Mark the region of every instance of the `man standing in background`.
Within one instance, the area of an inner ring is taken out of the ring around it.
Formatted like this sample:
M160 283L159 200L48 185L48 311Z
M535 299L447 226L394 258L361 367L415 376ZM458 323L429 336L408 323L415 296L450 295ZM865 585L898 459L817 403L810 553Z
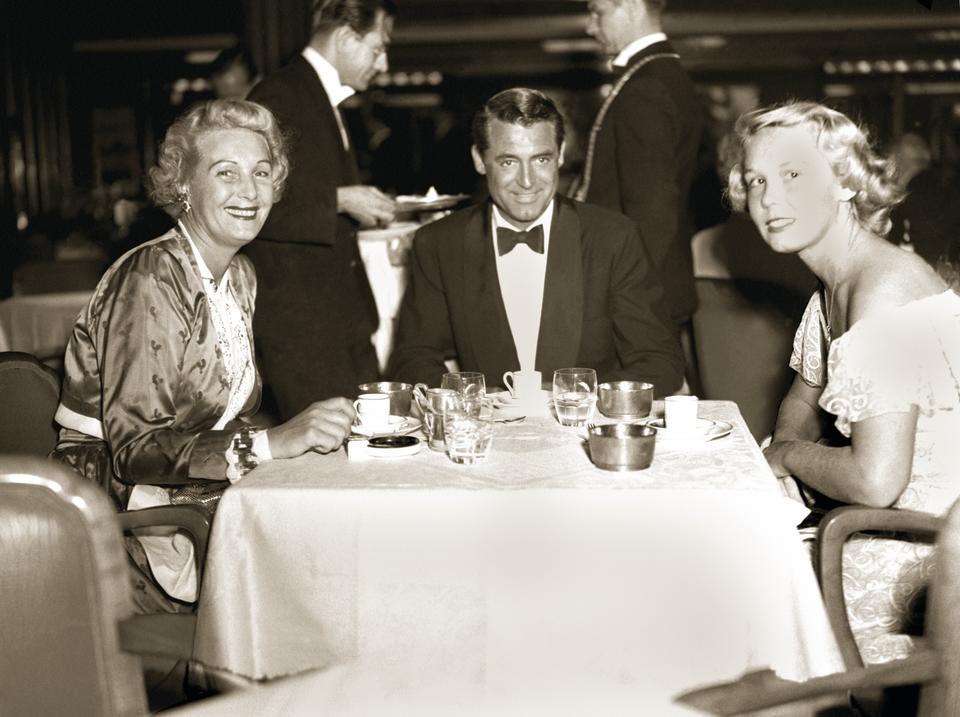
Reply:
M701 110L691 82L662 29L661 17L667 0L590 0L587 32L598 40L619 74L596 118L588 140L586 163L575 198L621 212L635 221L640 237L663 284L669 316L678 327L686 326L696 306L690 243L692 231L688 210L688 195L694 172L702 125Z
M357 384L378 378L377 359L371 337L378 325L376 306L357 246L356 228L388 224L395 216L395 202L376 188L360 184L355 152L338 105L355 92L365 90L374 76L387 70L387 54L395 8L391 0L326 0L315 7L311 42L296 59L256 85L248 97L273 111L290 143L291 170L283 197L273 208L257 240L247 250L257 269L258 291L254 328L264 373L283 419L290 419L313 401L339 395L356 396Z

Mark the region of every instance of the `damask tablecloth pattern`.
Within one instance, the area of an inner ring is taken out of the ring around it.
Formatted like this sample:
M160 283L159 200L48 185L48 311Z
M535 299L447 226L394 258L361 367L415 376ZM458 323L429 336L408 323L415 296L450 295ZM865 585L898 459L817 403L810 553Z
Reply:
M808 558L795 531L797 506L783 497L733 403L702 402L701 415L733 422L732 435L704 445L659 445L653 465L646 471L613 474L593 467L576 432L544 418L499 427L488 462L461 467L426 449L415 457L350 462L341 454L265 463L227 491L216 514L203 584L195 655L203 664L257 679L358 663L389 682L388 691L475 693L500 698L521 692L546 693L563 684L628 691L667 705L672 694L705 682L736 678L745 670L771 666L787 678L801 679L842 669Z

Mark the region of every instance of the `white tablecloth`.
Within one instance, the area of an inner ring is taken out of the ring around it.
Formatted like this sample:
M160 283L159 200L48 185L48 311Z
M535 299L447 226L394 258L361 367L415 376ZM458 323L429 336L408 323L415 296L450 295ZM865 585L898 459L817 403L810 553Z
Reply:
M796 505L782 498L760 452L731 402L702 402L700 416L732 420L736 428L729 437L696 446L661 446L647 471L613 474L593 467L576 432L545 418L498 428L489 461L473 467L457 466L428 449L411 458L350 463L340 454L266 463L224 494L215 520L200 604L196 656L207 665L258 679L353 663L406 691L466 690L496 700L521 693L538 695L568 684L584 689L621 690L666 704L674 693L707 682L737 677L745 670L771 666L786 678L801 679L842 669L808 557L794 530Z
M0 351L18 351L31 353L43 359L56 357L61 359L78 314L87 303L92 295L92 291L79 291L62 293L16 296L0 302Z
M548 693L516 693L509 695L491 695L475 689L464 689L460 686L430 686L419 689L411 689L397 680L394 672L381 666L350 664L263 684L256 684L229 694L200 701L171 712L170 717L368 717L374 715L415 715L419 717L502 717L508 716L547 717L598 715L632 717L704 717L702 712L676 704L661 697L640 694L629 686L610 686L601 693L581 689L575 684L559 686Z
M419 226L415 223L407 222L383 229L362 230L358 232L358 247L375 299L380 324L372 337L381 371L385 371L392 347L395 323L406 284L406 268L404 262L406 255L406 242Z

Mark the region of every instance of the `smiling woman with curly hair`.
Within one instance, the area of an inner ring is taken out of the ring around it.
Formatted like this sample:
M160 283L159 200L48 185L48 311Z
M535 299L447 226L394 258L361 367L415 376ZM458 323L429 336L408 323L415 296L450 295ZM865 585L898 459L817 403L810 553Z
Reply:
M773 437L764 454L775 474L841 502L944 513L960 495L960 384L960 299L922 259L884 240L890 226L889 211L902 196L862 130L842 113L805 101L748 113L735 124L740 154L729 175L729 195L737 208L746 208L765 241L777 252L797 253L822 284L810 301L795 337L791 366L798 374L781 405ZM897 614L915 589L904 576L917 573L925 552L921 546L865 537L848 546L845 556L844 586L853 630L866 663L898 657L908 647L883 633L903 616ZM833 421L843 439L840 445L824 445L826 421Z
M150 171L153 199L179 219L175 229L126 253L106 272L76 323L64 359L65 377L56 418L62 429L54 455L106 489L119 508L135 509L173 502L199 504L212 512L224 490L263 460L297 456L309 450L327 452L340 446L354 418L353 405L343 397L315 403L285 424L259 431L249 421L260 405L261 384L254 358L252 326L257 282L252 263L238 251L254 240L283 189L289 166L283 140L274 116L263 106L247 101L215 100L195 106L171 126L160 149L158 165ZM145 575L152 576L164 592L144 580L135 594L140 612L179 611L182 603L196 600L196 576L192 566L192 545L180 535L144 537L130 544L131 555Z

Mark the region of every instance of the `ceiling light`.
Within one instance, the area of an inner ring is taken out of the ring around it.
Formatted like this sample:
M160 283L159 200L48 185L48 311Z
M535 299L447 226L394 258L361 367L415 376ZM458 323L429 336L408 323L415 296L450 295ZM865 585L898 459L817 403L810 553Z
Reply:
M601 52L601 46L597 41L591 38L577 38L573 39L556 39L546 40L541 43L541 48L545 53L552 54L595 53Z
M212 63L217 57L220 51L216 50L194 50L186 53L184 60L187 64L198 65L206 65Z

